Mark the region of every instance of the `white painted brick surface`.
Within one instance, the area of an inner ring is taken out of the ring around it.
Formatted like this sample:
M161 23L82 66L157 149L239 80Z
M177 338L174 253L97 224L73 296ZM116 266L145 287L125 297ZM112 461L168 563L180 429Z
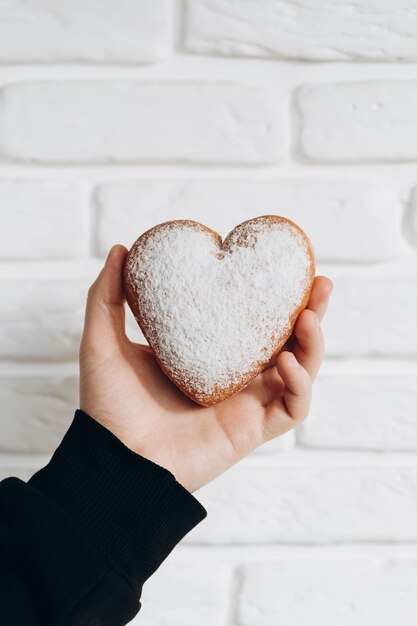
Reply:
M300 116L300 127L299 148L304 156L319 161L346 161L415 160L417 156L417 81L372 81L306 86L298 90L297 99Z
M0 404L2 412L2 418L0 422L0 453L43 453L52 452L57 446L71 423L75 410L78 406L78 376L64 375L47 375L40 376L35 374L17 375L0 375Z
M9 85L0 92L0 153L5 159L46 162L101 163L153 161L187 161L254 164L274 163L282 151L282 114L279 100L266 91L243 85L186 81L180 82L98 81L46 82Z
M293 180L250 182L239 180L235 181L123 181L104 184L97 190L97 202L99 209L97 248L100 254L104 256L115 241L130 246L138 235L155 225L155 214L160 222L175 219L191 219L204 223L224 236L239 223L257 215L270 214L284 215L297 223L308 233L318 258L327 261L372 261L399 256L404 246L401 230L402 213L400 204L390 189L380 184L364 181Z
M88 206L83 189L73 183L56 181L34 181L14 179L15 180L0 179L0 208L3 226L0 230L0 255L2 259L18 259L70 258L85 254L88 250L87 220L88 216Z
M155 575L145 584L141 600L142 608L139 614L131 623L140 626L195 626L196 622L202 626L222 626L226 620L231 586L231 574L228 567L215 563L202 563L197 559L184 561L174 557L163 564Z
M417 17L414 3L409 0L376 3L372 0L362 0L360 4L350 3L301 0L251 0L239 3L232 0L187 0L186 45L189 50L201 53L317 60L415 60L417 56Z
M87 291L111 245L119 241L128 245L144 230L164 220L188 217L206 224L224 235L240 221L265 213L283 214L299 223L311 238L318 257L318 272L328 274L336 285L323 327L328 356L316 385L310 417L294 431L255 450L248 458L195 494L208 510L208 518L192 530L145 585L142 610L133 623L149 625L258 626L316 624L328 626L415 626L417 602L412 596L417 587L417 429L416 425L417 287L417 10L412 0L354 3L263 0L119 1L7 0L0 10L0 478L15 474L25 480L46 464L77 408L77 358ZM127 334L135 341L144 340L131 314L127 312Z
M5 62L39 61L46 62L74 61L79 62L139 63L160 59L168 50L170 41L170 17L168 0L120 0L116 4L110 0L102 0L98 3L84 0L28 0L23 3L18 0L10 0L0 8L0 61Z
M82 328L85 303L88 285L81 281L40 280L22 281L0 281L0 325L2 332L0 347L0 359L61 361L77 358Z
M321 374L316 382L310 416L298 429L298 442L305 447L336 449L392 450L417 451L417 373L398 372L398 367L384 373L354 373Z
M211 513L185 540L190 543L218 544L320 543L349 542L417 542L417 463L415 459L399 459L386 464L377 456L355 456L318 453L285 455L276 461L267 463L262 459L250 458L196 492L196 496Z
M323 323L328 355L340 356L359 355L366 356L375 355L408 356L417 354L417 334L416 330L417 310L417 275L367 275L363 273L358 275L334 276L334 288L327 316Z
M395 624L415 626L417 595L417 562L414 558L394 561L375 558L371 559L345 559L289 560L267 563L251 563L244 566L240 573L242 581L239 590L237 618L236 624L240 626L264 626L268 624L282 624L286 626L298 626L306 620L315 625L339 624L345 626L391 626Z
M9 460L8 455L1 458L2 462L0 465L0 481L9 477L16 477L21 480L28 481L34 473L46 465L49 460L49 458L43 456L37 458L33 456L26 458L25 454L20 457L14 456Z

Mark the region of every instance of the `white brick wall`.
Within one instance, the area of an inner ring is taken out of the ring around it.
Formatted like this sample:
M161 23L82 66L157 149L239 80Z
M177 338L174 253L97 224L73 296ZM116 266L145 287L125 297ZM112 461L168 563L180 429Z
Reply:
M283 560L270 563L252 563L243 567L241 576L243 580L239 595L238 624L242 626L261 626L266 623L298 626L308 614L311 624L342 624L346 626L392 624L399 623L412 626L416 603L416 590L417 560L403 560L398 562L384 561L376 558L372 560L366 559L339 560L333 559L287 561Z
M306 157L316 160L352 161L383 160L415 160L417 156L417 82L388 81L370 82L344 83L302 87L296 97L300 114L300 149Z
M386 275L389 271L385 265L376 274L375 270L368 275L357 272L340 276L334 276L334 290L330 310L323 327L326 331L328 354L333 356L354 355L375 355L411 357L417 355L417 334L416 330L417 310L417 265L414 256L409 262L414 264L413 272L397 271L391 275Z
M74 367L70 365L48 367L38 367L35 374L31 368L13 367L7 370L3 367L0 373L0 404L2 408L2 419L0 423L0 453L48 453L58 445L68 427L68 418L73 412L73 407L77 404L78 388L78 373Z
M405 364L393 359L392 363L382 365L377 361L373 362L372 371L367 370L362 364L355 361L328 372L324 371L317 382L309 418L298 429L297 436L298 444L310 448L341 449L417 451L417 421L415 414L417 403L417 370L415 363Z
M250 182L242 181L131 181L113 182L101 185L96 193L99 210L98 233L98 253L105 255L115 237L127 246L133 244L135 233L144 231L154 225L156 211L162 220L179 219L191 219L204 222L225 236L235 225L256 215L268 213L284 214L305 229L309 236L320 260L331 261L370 261L394 258L403 253L404 243L401 234L401 207L398 200L389 188L379 184L366 181L296 180ZM362 229L357 229L357 221L361 221ZM353 238L356 243L355 247L350 244Z
M0 204L2 212L3 223L8 225L0 230L0 253L2 259L24 259L67 258L88 254L87 218L88 214L88 205L83 188L76 184L57 180L41 181L34 181L14 179L2 179L0 183Z
M266 213L285 214L306 229L316 249L319 271L332 277L335 287L324 328L328 355L316 385L310 418L294 432L254 451L249 458L196 493L210 513L145 585L141 615L133 621L150 625L256 626L313 624L357 626L415 626L417 599L417 78L417 3L412 0L350 3L299 0L225 0L145 0L113 2L32 0L10 0L0 8L0 393L0 476L17 475L26 479L47 461L72 419L77 403L77 357L86 291L110 246L119 241L129 246L143 230L166 219L189 218L204 222L224 235L239 221ZM141 338L135 323L128 314L128 335Z
M117 62L136 63L154 61L164 56L170 48L170 17L168 0L119 0L116 4L110 0L102 0L98 3L81 0L73 0L69 3L64 0L27 0L24 4L18 0L11 0L1 8L0 23L0 58L2 62L30 62L37 61L54 63L65 61L119 63Z
M101 81L70 81L62 82L44 81L5 86L0 94L0 153L4 159L58 163L89 163L181 161L263 164L276 161L280 152L282 119L274 112L280 106L267 92L236 84L214 84L190 81L185 82Z
M415 60L417 56L417 43L413 35L417 27L417 17L414 3L409 0L399 0L395 2L375 2L371 0L364 0L360 3L352 3L299 0L249 0L239 3L229 0L187 0L187 15L186 46L191 51L206 53L218 53L226 55L271 57L315 60Z
M198 495L203 503L213 513L186 539L187 543L199 544L322 543L352 542L417 541L417 459L410 454L404 459L395 455L388 459L381 459L378 455L367 453L312 453L284 452L275 460L255 456L200 490Z
M0 281L0 299L2 303L0 310L0 323L2 330L2 339L0 349L0 357L14 360L57 361L77 358L84 310L84 302L87 292L88 285L76 280L22 280Z

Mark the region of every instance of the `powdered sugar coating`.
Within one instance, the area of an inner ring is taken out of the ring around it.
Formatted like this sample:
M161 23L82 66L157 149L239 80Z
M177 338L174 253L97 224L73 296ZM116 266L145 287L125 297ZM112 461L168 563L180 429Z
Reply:
M292 316L301 304L311 281L311 256L306 238L294 225L286 221L274 221L266 217L252 220L237 227L220 248L212 232L195 223L179 222L166 223L143 238L135 253L128 256L126 277L135 290L142 329L163 367L177 383L190 390L196 399L205 404L206 399L226 388L248 382L259 363L268 361L276 349L277 343L290 329Z

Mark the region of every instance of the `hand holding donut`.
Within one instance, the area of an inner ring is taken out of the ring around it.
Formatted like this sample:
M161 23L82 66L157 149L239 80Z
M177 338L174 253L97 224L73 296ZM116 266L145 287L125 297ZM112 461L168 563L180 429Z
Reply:
M314 280L307 307L298 316L293 333L274 362L238 393L211 407L200 406L184 395L162 371L150 347L130 342L125 333L125 300L123 284L123 272L127 251L125 247L117 245L111 249L104 267L88 292L84 331L80 348L80 408L112 432L130 449L169 470L186 489L193 492L212 480L261 444L290 430L307 416L310 404L312 383L320 367L325 348L320 323L325 313L333 283L325 276L317 276Z

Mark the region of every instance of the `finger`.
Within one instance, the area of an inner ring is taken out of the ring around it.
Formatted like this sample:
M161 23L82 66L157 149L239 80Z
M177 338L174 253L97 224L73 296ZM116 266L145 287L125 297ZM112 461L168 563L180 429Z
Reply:
M324 276L317 276L314 280L313 285L308 304L307 304L306 309L313 311L317 314L320 322L323 318L327 308L329 298L333 288L333 284L331 280ZM284 351L286 350L293 351L296 344L296 339L293 331L281 350ZM273 365L276 361L275 355L271 360L269 365Z
M122 272L127 253L127 249L119 244L115 244L110 250L104 265L97 278L90 288L90 292L93 293L96 298L101 300L105 305L119 305L124 304L125 299L123 285L123 279Z
M283 392L282 399L287 415L294 421L301 421L307 416L311 399L311 380L307 371L299 364L294 355L290 352L281 352L277 360L277 370L285 386ZM279 403L273 401L270 406L273 413L274 407L279 407ZM279 428L282 428L282 420L277 420L279 423ZM271 421L271 414L267 416L269 421Z
M307 370L312 380L316 377L321 365L324 353L324 340L317 314L311 310L305 309L299 316L294 328L294 334L296 341L293 347L293 351L296 358L303 368Z
M314 280L313 285L308 304L306 308L315 312L320 320L321 322L327 309L329 298L333 288L333 284L331 280L325 276L316 276Z
M88 292L83 339L96 343L110 338L117 339L125 335L125 328L124 305L125 300L123 286L123 268L127 253L125 246L115 245L110 251L105 264L95 281L91 286Z

